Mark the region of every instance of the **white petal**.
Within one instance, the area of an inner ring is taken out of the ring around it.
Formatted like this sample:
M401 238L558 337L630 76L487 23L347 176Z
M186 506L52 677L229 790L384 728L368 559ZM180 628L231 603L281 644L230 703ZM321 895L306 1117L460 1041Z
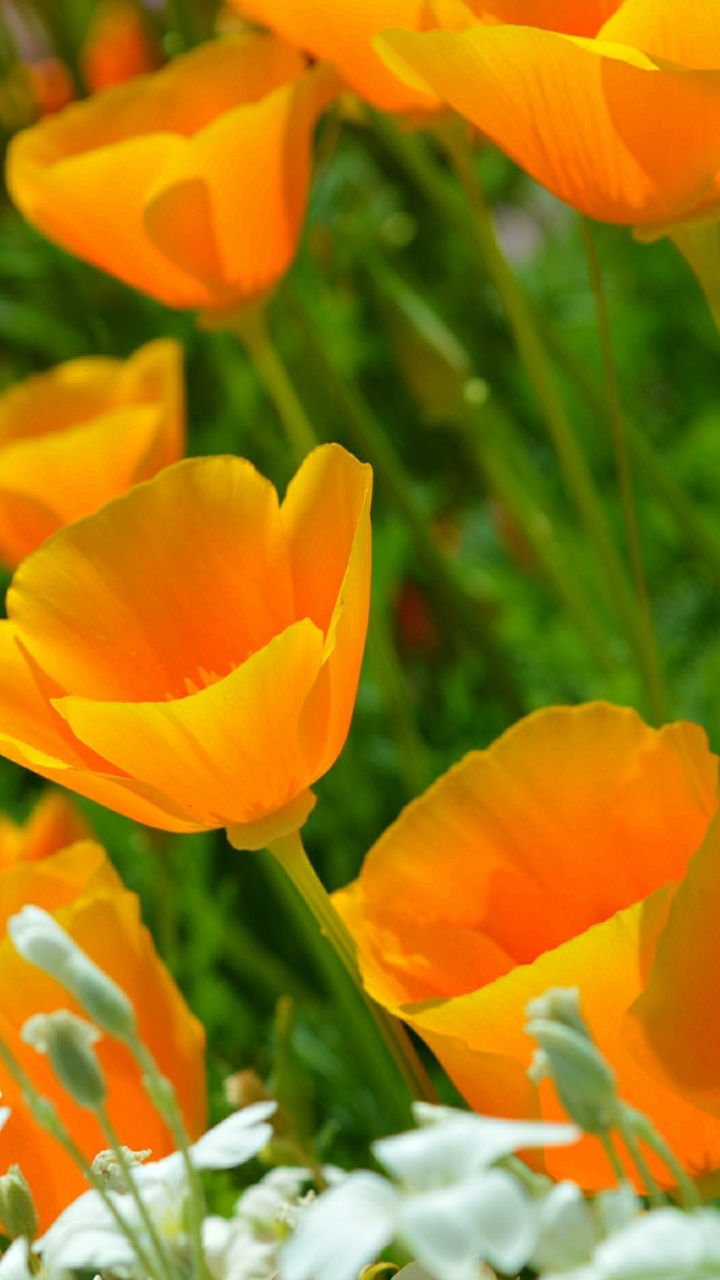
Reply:
M215 1170L230 1169L245 1162L255 1155L270 1141L273 1131L271 1125L263 1121L276 1110L277 1103L268 1101L254 1104L228 1117L206 1133L191 1148L193 1164L199 1169Z
M67 1270L98 1270L120 1266L131 1266L136 1259L131 1245L97 1192L89 1191L72 1203L59 1217L38 1244L46 1269L50 1275ZM123 1197L112 1194L112 1199L122 1214L128 1201Z
M713 1210L702 1210L688 1214L674 1208L663 1208L646 1213L602 1243L595 1252L595 1263L601 1276L610 1278L655 1277L670 1277L674 1280L682 1280L687 1277L720 1275L720 1214Z
M20 1237L12 1242L0 1260L0 1280L32 1280L32 1274L29 1263L29 1246L26 1237Z
M500 1158L518 1150L571 1143L579 1140L580 1132L575 1126L504 1120L457 1112L451 1118L424 1128L377 1141L371 1146L377 1158L393 1174L408 1185L421 1190L450 1184L486 1168Z
M531 1262L533 1269L542 1272L566 1271L590 1262L596 1242L596 1221L592 1206L584 1197L579 1187L572 1182L562 1182L553 1187L540 1203L539 1237L533 1252Z
M630 1183L626 1182L616 1188L599 1194L594 1198L594 1208L600 1238L611 1235L623 1228L639 1216L641 1209L641 1202Z
M514 1274L526 1263L536 1242L538 1226L538 1207L525 1193L516 1179L504 1170L491 1170L453 1187L404 1197L400 1214L399 1231L419 1262L443 1280L469 1280L478 1274L480 1262L487 1261L502 1272Z
M4 1127L8 1120L11 1114L11 1109L8 1107L0 1107L0 1131Z
M341 1183L324 1193L306 1209L297 1229L281 1252L280 1280L356 1280L363 1267L376 1259L394 1236L399 1197L394 1187L379 1175L362 1171L350 1175Z

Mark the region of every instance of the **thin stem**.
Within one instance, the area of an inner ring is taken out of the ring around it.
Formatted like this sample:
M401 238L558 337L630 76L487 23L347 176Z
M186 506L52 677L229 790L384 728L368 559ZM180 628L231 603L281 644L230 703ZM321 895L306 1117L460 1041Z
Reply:
M478 241L488 270L504 310L527 375L534 391L576 507L601 566L619 618L642 673L653 714L661 719L661 709L656 700L655 682L648 667L644 630L638 607L613 540L598 491L569 421L557 387L530 307L498 243L491 215L474 168L473 155L463 128L445 136L446 148L475 213Z
M665 1139L645 1114L627 1108L627 1122L638 1135L664 1162L675 1179L686 1208L696 1208L701 1205L702 1199L696 1185L689 1176Z
M174 1280L174 1270L166 1249L151 1215L140 1193L133 1177L131 1168L122 1145L108 1114L106 1107L103 1105L98 1107L95 1113L122 1172L126 1191L135 1202L141 1219L156 1254L161 1272L169 1280Z
M607 402L607 418L613 445L630 562L641 614L646 652L645 663L648 681L653 690L653 698L656 714L661 721L665 718L664 697L661 683L658 654L643 558L640 534L632 482L625 417L622 408L606 296L600 263L591 228L587 219L581 215L580 222L583 243L595 302L596 320L601 347Z
M424 743L419 731L404 671L399 658L383 603L378 601L372 607L368 632L368 651L380 685L397 746L399 764L409 798L416 796L428 786L431 780L431 771Z
M22 1093L24 1099L36 1122L52 1136L80 1169L86 1179L101 1198L120 1231L129 1241L141 1266L148 1275L156 1280L164 1280L163 1272L159 1271L148 1254L140 1237L130 1223L125 1220L113 1199L61 1120L53 1103L39 1093L4 1041L0 1037L0 1057Z
M127 1043L143 1073L145 1087L154 1104L170 1129L183 1160L190 1197L190 1232L195 1268L195 1280L207 1280L208 1275L202 1239L202 1225L204 1214L204 1198L200 1179L191 1157L189 1138L173 1085L160 1071L151 1052L138 1036Z
M608 1130L598 1135L599 1138L607 1155L616 1177L620 1183L626 1182L627 1178L626 1173L617 1151L611 1132Z
M318 443L317 437L271 338L264 309L257 306L247 308L235 314L228 325L244 345L267 392L275 406L298 464L302 462L306 456Z
M660 1207L666 1203L666 1199L652 1173L644 1157L637 1141L633 1126L623 1117L618 1124L618 1128L631 1156L646 1187L649 1200L653 1207Z
M328 939L345 969L361 993L378 1028L412 1097L431 1101L435 1100L434 1091L423 1066L402 1024L373 1001L365 993L357 961L357 953L355 941L331 901L305 851L300 832L296 831L290 835L275 840L267 848L286 873L314 916L322 934Z

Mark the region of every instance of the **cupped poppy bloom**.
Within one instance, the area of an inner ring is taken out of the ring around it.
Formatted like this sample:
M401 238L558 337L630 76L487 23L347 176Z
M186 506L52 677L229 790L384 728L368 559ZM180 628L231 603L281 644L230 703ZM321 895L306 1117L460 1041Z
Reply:
M92 835L88 824L72 802L62 792L48 788L43 793L26 820L21 823L15 822L8 814L0 813L0 873L6 868L24 862L39 861L81 840L89 839Z
M12 197L27 219L48 237L71 252L170 306L216 311L233 308L264 293L282 276L293 258L303 221L310 172L312 131L319 114L339 88L338 74L328 67L309 67L300 53L273 35L245 34L216 39L178 58L161 70L110 88L43 121L13 138L8 154L7 181Z
M452 8L451 29L430 31L388 30L375 39L375 47L391 69L418 92L433 93L470 121L539 182L585 214L608 222L661 227L708 214L720 203L720 18L717 0L628 0L577 4L563 2L546 5L524 0L488 0L480 6L463 4L461 0L438 0L438 14L447 3Z
M7 596L8 620L0 622L0 754L150 826L179 831L225 827L237 847L258 847L301 826L315 801L309 786L333 764L347 736L360 670L369 609L371 472L338 445L313 450L291 482L281 506L275 488L245 460L226 456L189 459L173 466L88 517L62 529L19 567Z
M174 340L154 340L125 361L102 357L79 358L30 377L0 394L0 559L12 568L61 526L89 513L183 456L185 439L182 349Z
M700 727L683 722L651 730L632 709L593 703L539 711L519 722L486 751L471 753L407 808L369 852L358 880L334 899L357 941L363 978L371 996L406 1020L427 1041L471 1106L486 1114L556 1119L563 1113L550 1082L534 1086L526 1075L534 1047L524 1031L526 1002L553 987L580 987L583 1011L601 1048L617 1072L620 1094L650 1116L692 1173L720 1168L720 1040L716 1012L716 977L720 960L717 919L720 908L720 830L717 817L717 762ZM588 1189L607 1185L614 1177L598 1139L586 1138L576 1147L547 1152L547 1167L554 1177L575 1179Z
M393 74L373 48L373 38L389 27L398 27L412 31L420 31L433 24L427 0L232 0L240 12L266 25L298 48L338 67L350 88L376 107L392 111L412 111L438 108L437 96L426 88L417 89Z
M89 1161L108 1143L93 1115L70 1100L57 1081L47 1061L21 1040L21 1028L32 1015L67 1008L80 1014L81 1010L57 982L21 958L6 935L8 918L30 902L51 912L72 937L127 993L136 1007L141 1034L164 1072L175 1085L191 1136L198 1137L206 1128L206 1094L203 1028L191 1013L155 950L149 934L141 923L138 897L125 890L101 847L90 841L82 841L40 860L20 856L0 869L0 1034L41 1092L53 1102ZM0 1136L0 1168L18 1162L31 1186L44 1229L69 1202L88 1188L79 1169L48 1133L35 1123L6 1067L0 1065L0 1090L12 1113ZM104 1035L96 1046L108 1087L108 1109L122 1142L135 1151L151 1148L156 1157L171 1153L175 1143L144 1090L140 1072L126 1047Z

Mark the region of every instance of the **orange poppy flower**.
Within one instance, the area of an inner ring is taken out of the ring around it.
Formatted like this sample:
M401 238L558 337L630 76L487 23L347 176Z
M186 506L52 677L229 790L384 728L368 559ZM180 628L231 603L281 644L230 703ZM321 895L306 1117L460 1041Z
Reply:
M308 787L331 766L343 746L352 714L366 631L370 582L370 470L336 445L326 445L308 455L280 506L276 490L247 461L232 457L193 458L177 464L86 518L62 529L19 567L7 596L8 621L0 622L0 754L142 822L177 832L226 826L237 847L255 848L302 825L315 800Z
M156 69L159 63L158 53L151 43L139 6L130 0L100 0L94 11L80 56L81 67L86 85L93 92L121 83L138 75Z
M716 977L720 955L716 922L720 905L720 829L717 818L717 762L700 727L683 722L651 730L633 710L598 703L539 711L519 722L486 751L471 753L403 812L368 854L359 879L334 899L357 940L365 985L374 998L404 1018L427 1041L469 1103L483 1113L556 1119L562 1111L549 1081L535 1087L526 1076L534 1047L523 1031L525 1004L552 986L579 986L585 1015L604 1053L617 1071L621 1096L651 1116L683 1161L693 1172L720 1168L720 1042L716 1014ZM614 1177L598 1140L589 1137L575 1147L547 1151L547 1167L554 1177L576 1179L588 1189L606 1185Z
M222 310L263 294L280 278L292 260L302 225L309 179L312 130L317 116L340 86L336 73L327 67L307 68L304 57L272 35L245 34L220 38L177 58L163 70L117 85L42 121L13 138L8 155L7 181L14 201L32 224L66 249L172 307Z
M386 30L374 43L390 68L417 92L432 93L467 118L537 180L562 199L592 217L611 222L660 227L708 213L720 203L720 31L717 0L632 0L587 5L564 2L542 5L532 0L492 0L468 7L459 0L438 0L437 12L452 4L452 30Z
M39 861L77 842L91 837L91 832L84 818L66 796L58 791L46 789L24 823L16 823L6 814L0 812L0 871L21 862Z
M51 1099L71 1130L75 1141L90 1160L108 1144L93 1116L70 1100L57 1082L47 1061L20 1040L21 1027L32 1014L66 1007L81 1012L69 995L52 979L20 958L6 935L7 919L29 901L50 911L77 942L129 995L137 1009L141 1033L164 1072L174 1082L191 1135L200 1136L206 1125L204 1030L188 1009L153 946L149 933L141 924L138 897L124 889L101 847L86 840L37 861L21 849L15 863L2 863L0 883L0 1034L43 1094ZM35 1124L7 1070L0 1066L0 1090L12 1113L0 1137L0 1168L18 1162L32 1188L44 1229L59 1211L87 1187L80 1170L47 1133ZM145 1093L138 1068L125 1047L104 1035L96 1047L107 1080L109 1110L123 1142L133 1150L152 1148L155 1158L171 1152L176 1145Z
M157 340L140 349L127 361L98 357L79 358L32 377L0 394L0 559L14 567L58 528L90 512L183 455L185 436L181 346L174 340Z
M411 111L438 107L437 96L427 89L419 90L409 86L389 70L373 48L372 39L388 27L398 27L413 31L423 31L432 21L426 0L231 0L242 14L265 24L298 48L334 65L341 71L349 86L365 99L379 108L392 111Z

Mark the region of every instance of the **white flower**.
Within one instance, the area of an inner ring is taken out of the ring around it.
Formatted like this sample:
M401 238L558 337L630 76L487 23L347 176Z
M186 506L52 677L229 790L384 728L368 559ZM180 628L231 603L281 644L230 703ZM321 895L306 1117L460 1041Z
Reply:
M703 1209L687 1213L675 1208L661 1208L645 1213L598 1245L589 1264L563 1275L563 1280L708 1280L712 1277L720 1277L720 1213L713 1209Z
M303 1168L279 1167L268 1172L259 1183L246 1189L237 1201L234 1219L208 1218L204 1222L203 1238L206 1257L213 1280L273 1280L277 1273L279 1247L295 1224L304 1207L298 1198L303 1187L310 1177L310 1172Z
M517 1179L505 1169L491 1167L500 1159L517 1150L576 1142L580 1133L574 1126L497 1120L454 1110L417 1105L416 1116L426 1127L374 1143L373 1152L401 1185L364 1170L350 1175L311 1204L283 1252L281 1271L284 1280L351 1280L394 1239L399 1239L421 1264L442 1280L479 1280L484 1261L504 1272L514 1273L527 1262L537 1239L539 1210Z
M6 1107L0 1107L0 1130L2 1130L9 1118L11 1114L11 1108L4 1106Z
M552 1187L540 1203L539 1235L530 1260L532 1268L540 1272L560 1273L583 1266L591 1260L596 1245L604 1238L631 1222L640 1213L640 1203L631 1186L627 1183L614 1190L600 1193L592 1200L587 1200L578 1186L570 1182L561 1182Z
M98 1191L88 1191L63 1212L38 1244L48 1275L52 1277L67 1269L100 1270L121 1267L131 1268L137 1260L132 1246ZM132 1170L132 1178L157 1229L171 1252L182 1253L187 1247L185 1220L187 1189L184 1163L180 1153L176 1152L164 1159L139 1165ZM269 1101L254 1104L230 1116L205 1134L190 1149L193 1165L201 1170L228 1169L243 1163L259 1152L272 1136L272 1126L266 1121L276 1108L276 1103ZM143 1239L145 1233L135 1201L126 1193L108 1192L109 1196L123 1220Z
M0 1280L33 1280L29 1257L29 1246L27 1238L23 1236L12 1242L0 1260Z

